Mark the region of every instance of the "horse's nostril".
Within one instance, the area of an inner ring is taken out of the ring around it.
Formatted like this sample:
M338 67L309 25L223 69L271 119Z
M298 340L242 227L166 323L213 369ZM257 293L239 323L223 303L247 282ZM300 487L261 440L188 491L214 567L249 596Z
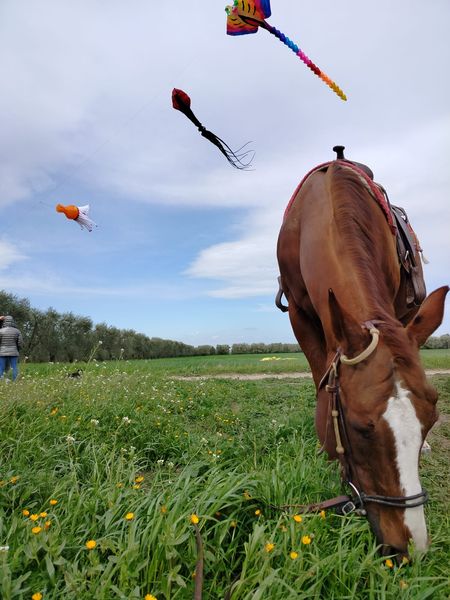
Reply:
M383 545L381 551L382 556L391 557L400 565L406 561L409 561L407 550L398 548L388 545Z

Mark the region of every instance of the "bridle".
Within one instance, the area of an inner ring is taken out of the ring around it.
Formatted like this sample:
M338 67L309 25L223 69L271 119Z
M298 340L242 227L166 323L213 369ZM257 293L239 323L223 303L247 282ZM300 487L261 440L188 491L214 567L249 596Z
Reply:
M339 373L341 364L352 366L357 364L368 358L375 350L378 344L380 332L371 320L362 325L368 330L372 337L371 341L367 348L354 358L348 358L339 348L320 382L319 389L324 388L330 395L330 410L336 442L336 451L343 470L343 482L351 488L351 495L343 496L315 505L309 505L319 510L327 508L339 508L340 513L345 515L355 511L359 514L366 515L366 504L371 503L402 509L412 508L425 504L428 500L428 492L424 489L418 494L407 496L370 495L363 492L354 468L354 463L351 444L347 432L343 409L341 403Z

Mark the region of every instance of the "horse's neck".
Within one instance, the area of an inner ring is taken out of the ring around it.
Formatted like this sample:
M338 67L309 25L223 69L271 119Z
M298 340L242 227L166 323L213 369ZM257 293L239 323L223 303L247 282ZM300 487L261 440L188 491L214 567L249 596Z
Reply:
M322 286L308 286L310 293L314 294L317 289L323 300L329 287L334 291L346 310L362 322L379 315L388 314L394 316L395 312L393 304L400 282L400 272L396 255L395 240L382 212L369 194L365 193L359 198L344 194L324 194L316 207L314 218L311 218L312 209L306 209L308 218L304 221L310 227L312 222L315 234L314 238L306 232L302 232L305 242L304 253L311 251L321 264L314 261L309 274L309 280L316 280L318 271L321 275ZM324 306L322 311L327 312L328 308Z

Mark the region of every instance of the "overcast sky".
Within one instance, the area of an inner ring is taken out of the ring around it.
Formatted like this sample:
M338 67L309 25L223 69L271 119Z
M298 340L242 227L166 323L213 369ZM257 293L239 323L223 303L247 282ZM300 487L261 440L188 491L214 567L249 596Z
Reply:
M0 289L28 298L34 307L89 316L95 321L192 344L295 341L287 317L273 306L277 287L276 241L285 206L302 176L317 164L334 158L333 145L346 145L346 157L368 164L388 192L392 203L405 207L430 263L424 267L428 292L450 282L450 83L449 0L388 0L366 3L356 0L272 0L270 22L293 40L347 93L348 101L343 102L289 50L265 31L238 37L226 36L225 1L0 0ZM171 88L182 88L192 97L192 108L203 124L236 148L250 140L255 151L253 171L235 171L182 114L171 108ZM91 205L91 217L99 226L90 234L54 210L57 203ZM449 305L445 321L437 334L450 333Z

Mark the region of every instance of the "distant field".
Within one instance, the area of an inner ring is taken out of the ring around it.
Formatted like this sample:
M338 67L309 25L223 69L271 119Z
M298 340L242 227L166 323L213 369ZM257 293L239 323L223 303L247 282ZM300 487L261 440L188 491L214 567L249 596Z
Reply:
M241 373L245 374L262 373L283 373L310 372L309 366L303 353L271 354L220 355L149 360L135 361L123 361L104 363L98 363L97 369L104 369L119 368L124 371L136 373L149 371L156 374L199 375L230 373ZM444 350L421 350L421 356L424 367L428 369L450 369L450 349ZM78 366L44 364L24 365L25 371L37 376L55 372L59 370L67 372L75 370Z
M272 379L252 381L216 379L180 380L178 376L229 373L276 373L304 371L307 367L303 354L276 355L283 360L262 361L262 355L220 356L146 361L128 361L86 364L80 380L66 377L76 366L60 364L21 365L21 379L15 383L0 381L0 597L4 600L27 600L40 593L43 600L192 599L198 553L191 518L196 515L205 553L203 600L307 600L445 599L449 596L448 569L450 530L448 519L448 491L450 376L432 377L440 393L441 421L430 436L433 452L422 459L421 477L432 498L426 509L432 544L427 556L400 567L390 567L379 555L365 518L305 515L300 523L293 520L294 511L280 512L271 505L312 502L336 495L341 491L337 466L319 455L314 426L315 393L311 380ZM426 368L450 368L450 351L424 351L423 358Z

